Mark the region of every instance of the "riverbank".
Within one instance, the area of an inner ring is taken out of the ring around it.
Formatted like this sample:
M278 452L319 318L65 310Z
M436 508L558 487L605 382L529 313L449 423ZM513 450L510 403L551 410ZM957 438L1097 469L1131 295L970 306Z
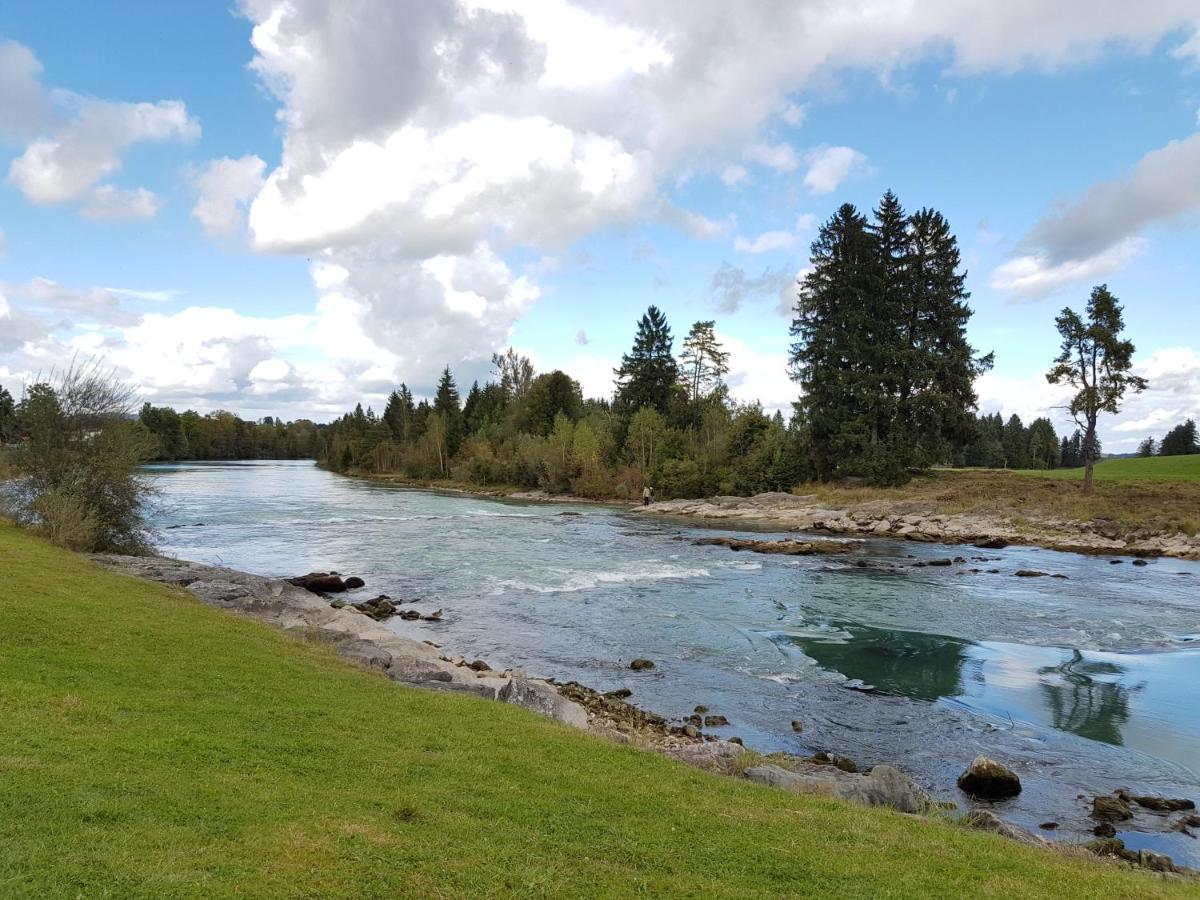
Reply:
M999 489L979 492L978 481L972 479L970 491L943 474L942 483L905 489L825 488L798 494L770 493L756 496L664 501L645 509L645 513L740 526L749 525L824 535L850 535L930 543L965 544L993 548L1022 545L1075 553L1200 559L1200 534L1189 525L1175 526L1162 514L1151 524L1138 524L1154 516L1149 509L1138 510L1139 493L1170 494L1171 504L1197 502L1188 512L1200 508L1200 489L1190 485L1112 485L1104 497L1093 500L1070 497L1076 517L1066 517L1065 503L1040 502L1034 492L1011 494ZM1061 492L1064 482L1043 481L1051 498ZM1084 518L1090 508L1105 513ZM998 488L1012 487L997 479Z
M504 703L486 703L455 691L409 690L368 669L349 666L328 645L196 602L202 594L278 616L301 599L277 581L263 598L234 590L236 574L178 566L177 583L191 579L192 593L110 572L0 523L5 602L0 603L0 690L7 712L0 720L0 883L22 895L221 896L368 896L408 892L416 895L693 896L1033 895L1059 897L1188 896L1187 883L1027 847L945 823L709 776L670 760L590 736Z
M1097 481L1093 495L1084 495L1078 482L998 470L942 470L919 476L899 488L809 484L798 486L793 493L771 493L754 496L661 500L647 507L616 499L600 501L569 495L447 481L420 481L393 475L359 472L344 473L350 477L462 495L533 502L587 503L625 507L641 513L676 517L713 524L724 523L827 535L840 534L957 544L1036 546L1063 552L1200 559L1200 482Z

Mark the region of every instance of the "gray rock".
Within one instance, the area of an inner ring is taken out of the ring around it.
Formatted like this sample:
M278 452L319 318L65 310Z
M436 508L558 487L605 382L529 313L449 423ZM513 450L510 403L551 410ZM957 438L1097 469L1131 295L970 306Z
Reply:
M207 604L216 606L227 607L232 605L237 601L251 596L253 591L246 585L231 581L223 580L206 580L204 581L194 581L188 584L188 588L198 599Z
M689 765L708 771L724 774L737 774L745 751L744 747L725 741L713 741L700 744L690 745L666 751L667 756Z
M795 793L836 797L870 807L889 807L905 813L922 813L931 807L930 798L908 777L891 766L876 766L866 775L847 773L835 768L826 766L807 766L801 771L789 771L775 765L762 765L749 768L745 774L748 779L763 785Z
M456 681L453 673L448 666L444 667L435 660L429 660L412 657L394 657L387 675L394 680L409 684L424 685L436 682L446 683Z
M498 700L516 705L582 730L588 730L589 725L586 710L580 705L562 696L552 685L540 680L524 678L511 678L498 694Z

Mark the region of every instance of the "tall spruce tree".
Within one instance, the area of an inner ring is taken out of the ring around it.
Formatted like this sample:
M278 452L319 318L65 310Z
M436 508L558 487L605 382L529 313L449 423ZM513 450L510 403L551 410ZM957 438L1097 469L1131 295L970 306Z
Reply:
M812 247L810 273L803 279L792 327L791 373L805 391L797 407L809 432L812 458L819 478L861 474L882 485L906 481L909 469L961 457L980 439L973 413L976 403L972 380L991 365L991 356L978 357L966 339L966 324L971 314L956 240L943 216L926 208L909 217L893 193L885 193L870 223L847 203L823 227Z
M872 321L875 300L879 297L880 274L878 242L867 226L867 221L852 204L845 204L822 226L811 248L811 269L801 283L790 334L795 339L790 348L789 361L791 375L804 391L796 407L810 438L811 459L816 477L826 480L843 475L875 475L869 470L879 457L878 421L874 412L880 401L881 367L876 360L889 352L877 340L889 331L888 324Z
M946 219L934 210L923 208L909 218L907 227L909 254L903 319L907 337L906 357L912 361L905 369L906 379L901 388L900 413L905 443L913 453L910 464L927 466L949 457L951 449L964 446L971 438L973 413L977 403L973 380L993 365L993 355L978 356L966 337L966 327L971 315L957 241Z
M433 411L441 415L445 431L445 444L447 456L452 457L457 451L463 439L463 421L460 397L448 365L444 370L439 382L435 396Z
M614 371L617 378L617 403L629 415L647 405L665 415L678 379L677 365L672 351L673 341L671 331L664 314L652 304L639 322L632 350L623 355L621 366Z
M389 396L383 416L383 420L392 438L397 441L403 443L411 438L411 425L414 413L414 407L412 395L406 384L402 383L398 390L393 391Z

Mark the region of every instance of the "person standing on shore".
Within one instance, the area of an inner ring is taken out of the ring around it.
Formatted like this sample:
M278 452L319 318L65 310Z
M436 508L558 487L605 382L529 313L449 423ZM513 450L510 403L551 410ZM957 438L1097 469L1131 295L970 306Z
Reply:
M643 490L643 505L648 506L653 502L654 490L648 483Z

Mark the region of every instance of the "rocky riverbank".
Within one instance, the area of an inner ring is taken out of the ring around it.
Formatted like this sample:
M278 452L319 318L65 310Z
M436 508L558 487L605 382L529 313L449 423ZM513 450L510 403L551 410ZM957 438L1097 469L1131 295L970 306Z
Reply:
M511 670L495 671L484 661L448 655L435 643L404 638L377 622L378 605L339 599L348 585L365 588L360 579L329 573L313 573L290 580L272 579L230 569L159 557L96 555L94 561L121 573L186 588L202 602L262 621L304 640L325 643L346 660L410 687L467 693L488 700L514 704L600 737L657 752L692 766L795 793L836 797L867 806L887 807L909 814L942 814L956 805L934 802L911 778L893 766L878 765L862 773L851 759L822 752L805 758L787 754L763 755L743 746L739 739L719 740L701 729L728 724L724 717L700 706L685 721L675 722L627 703L628 690L602 693L574 682L558 684ZM965 826L992 831L1021 842L1070 853L1089 852L1126 864L1192 878L1196 873L1173 865L1170 858L1146 851L1130 852L1106 830L1100 840L1083 846L1052 842L1006 823L991 813L975 810L961 820ZM1020 790L1015 775L998 763L980 758L963 775L982 768L992 781L1006 782L1005 791ZM1186 801L1142 797L1128 800L1148 809L1159 809L1147 801L1161 800L1169 812L1192 809ZM331 601L320 589L334 585L339 598ZM1106 798L1097 798L1098 808L1107 809ZM1181 828L1193 827L1185 812ZM439 622L440 612L421 616ZM653 668L653 662L640 659L641 668ZM973 786L974 796L989 796Z
M895 501L877 500L840 508L819 505L815 496L774 492L748 497L725 496L699 500L673 500L659 502L637 510L643 514L699 519L711 523L729 523L730 527L749 525L821 535L848 535L931 543L964 544L997 549L1011 544L1035 546L1066 552L1176 558L1200 560L1200 535L1190 536L1177 532L1127 531L1111 520L1083 521L1040 517L1017 520L997 514L964 513L956 514L934 512L918 501Z

